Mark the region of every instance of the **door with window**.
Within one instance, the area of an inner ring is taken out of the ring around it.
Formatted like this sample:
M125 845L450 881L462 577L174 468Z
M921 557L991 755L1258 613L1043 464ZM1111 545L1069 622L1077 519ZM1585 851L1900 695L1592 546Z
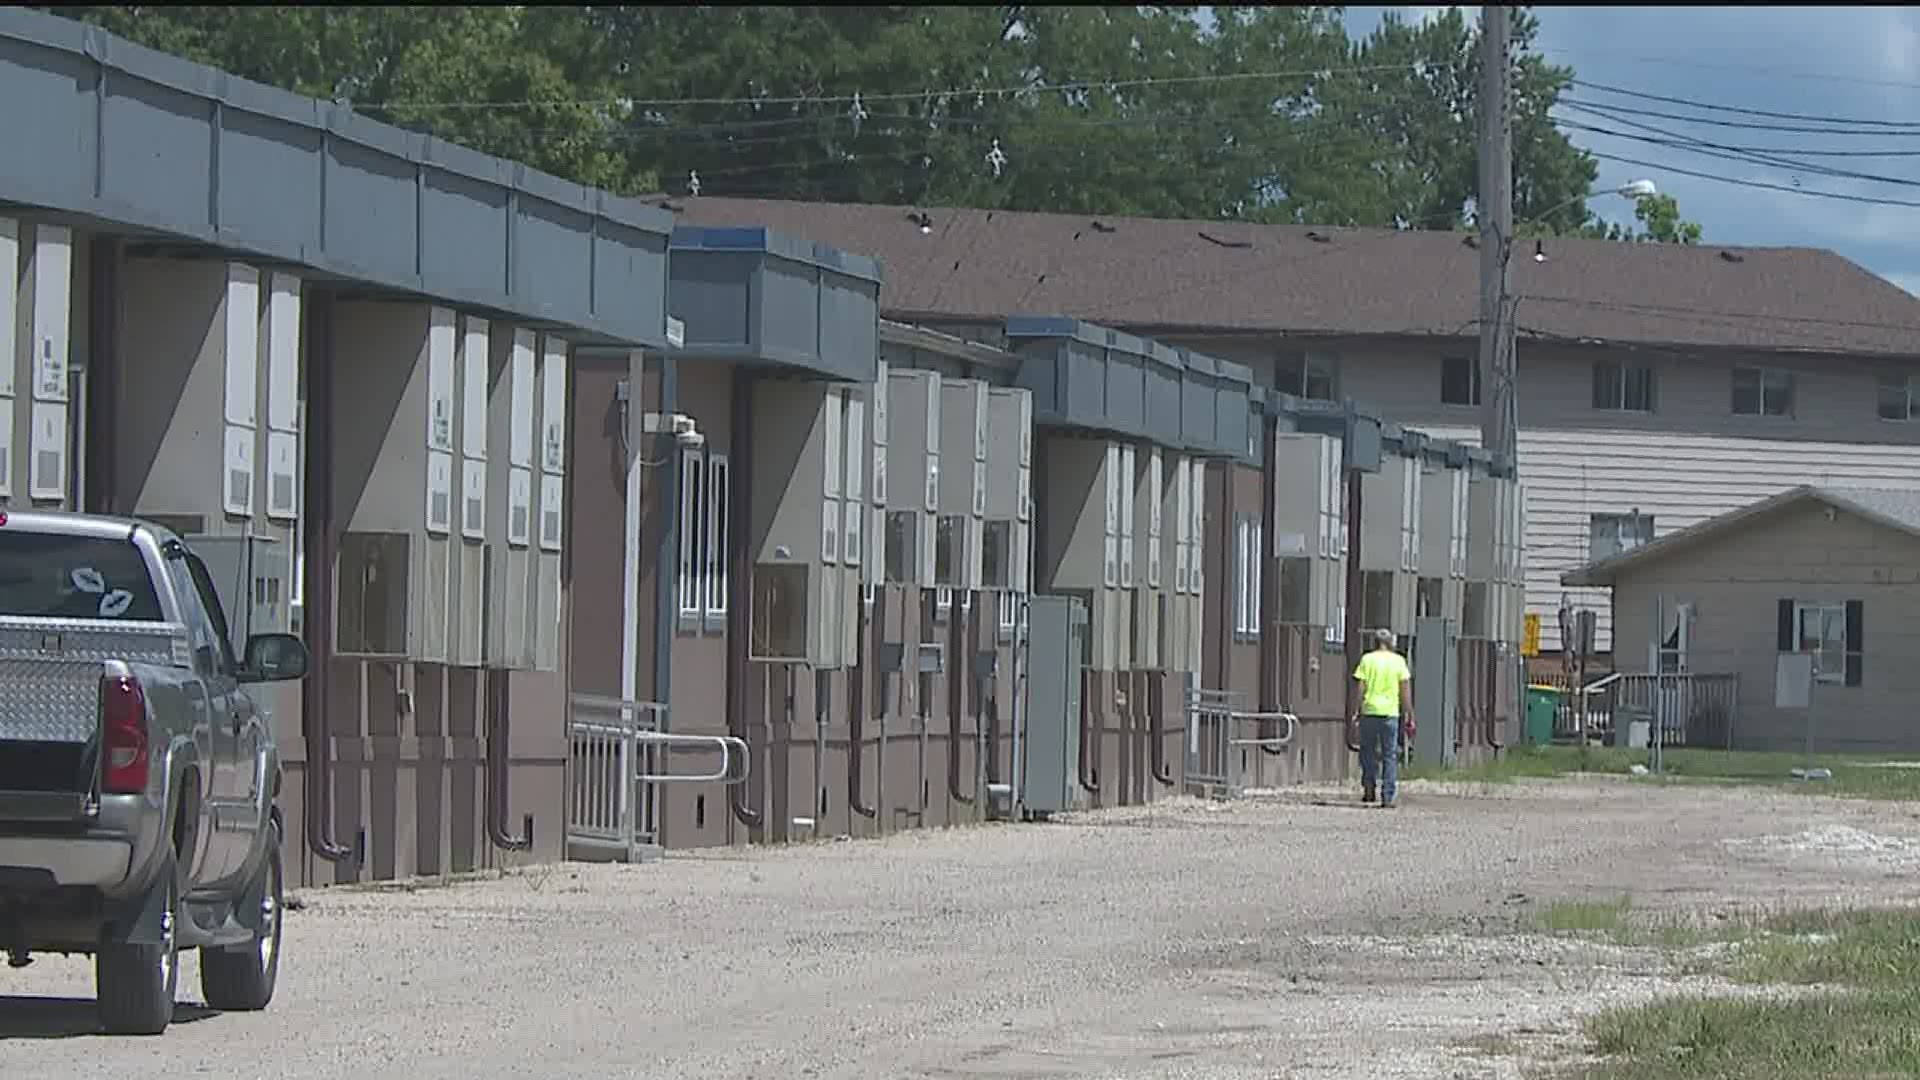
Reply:
M261 720L251 697L241 689L227 624L210 574L198 557L182 550L176 557L175 579L186 584L181 601L188 620L196 673L203 693L209 728L210 755L207 762L205 790L212 829L204 838L207 855L201 869L203 879L212 880L240 870L257 830L258 777L254 765L261 739Z

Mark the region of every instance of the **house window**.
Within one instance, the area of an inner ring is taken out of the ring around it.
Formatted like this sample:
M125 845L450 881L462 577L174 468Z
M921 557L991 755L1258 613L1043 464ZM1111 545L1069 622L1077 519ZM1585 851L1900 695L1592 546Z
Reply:
M1241 515L1236 518L1235 595L1235 634L1244 639L1258 637L1261 625L1261 586L1263 525L1256 516Z
M705 597L704 569L706 565L703 543L706 530L705 467L704 455L699 449L687 448L682 451L680 463L680 502L678 524L679 579L678 584L678 604L681 617L697 618L702 614Z
M1862 601L1852 600L1842 603L1797 601L1783 598L1779 603L1779 651L1807 653L1813 658L1813 675L1816 683L1851 686L1861 686L1864 625Z
M1840 683L1844 677L1846 647L1844 606L1836 605L1796 605L1795 620L1795 650L1813 655L1813 672L1815 680L1822 683Z
M1920 419L1920 409L1916 408L1915 396L1916 390L1915 379L1907 376L1883 375L1878 378L1878 417L1884 420L1901 421Z
M1279 358L1276 367L1276 389L1297 397L1330 401L1336 399L1338 359L1331 353L1308 351Z
M705 613L709 620L720 620L723 625L728 608L728 552L730 496L729 458L723 453L710 453L707 457L707 481L704 493L707 501L705 548L705 572L706 582Z
M1639 412L1650 413L1654 411L1655 395L1655 380L1652 366L1625 364L1613 361L1598 361L1593 366L1593 408L1597 410Z
M1787 417L1792 415L1794 390L1793 373L1782 369L1736 366L1732 373L1732 413L1738 415Z
M1654 535L1654 518L1650 515L1635 514L1595 514L1590 516L1590 559L1595 560L1609 558L1637 548L1651 542Z
M1477 358L1456 356L1449 356L1442 359L1440 394L1442 405L1478 406L1482 403L1480 371Z

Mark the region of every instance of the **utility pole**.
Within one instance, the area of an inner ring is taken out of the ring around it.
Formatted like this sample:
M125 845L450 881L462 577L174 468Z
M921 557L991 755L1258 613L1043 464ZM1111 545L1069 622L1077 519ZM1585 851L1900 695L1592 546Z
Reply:
M1514 336L1508 292L1508 266L1513 244L1511 132L1509 108L1510 58L1509 8L1491 5L1482 7L1482 80L1480 92L1479 181L1476 208L1480 238L1480 268L1479 367L1482 389L1482 446L1497 457L1513 460L1517 446L1517 415Z

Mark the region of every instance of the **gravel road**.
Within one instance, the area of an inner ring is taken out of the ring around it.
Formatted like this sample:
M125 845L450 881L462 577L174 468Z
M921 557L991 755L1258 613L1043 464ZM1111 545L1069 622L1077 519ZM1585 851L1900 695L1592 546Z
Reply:
M1245 1077L1518 1077L1520 1063L1463 1045L1472 1040L1568 1040L1582 1012L1682 986L1658 964L1628 951L1517 932L1541 903L1632 894L1637 905L1707 912L1737 905L1914 899L1908 873L1920 853L1920 815L1914 808L1738 789L1596 781L1467 788L1410 783L1398 812L1360 810L1346 791L1295 788L1224 805L1187 800L1034 824L681 856L651 866L541 866L461 885L315 891L289 920L278 1000L266 1013L214 1015L197 1007L197 963L186 961L177 1024L163 1040L111 1040L92 1035L90 965L52 956L0 980L0 1077L53 1080L155 1071L224 1078L502 1080L506 1078Z

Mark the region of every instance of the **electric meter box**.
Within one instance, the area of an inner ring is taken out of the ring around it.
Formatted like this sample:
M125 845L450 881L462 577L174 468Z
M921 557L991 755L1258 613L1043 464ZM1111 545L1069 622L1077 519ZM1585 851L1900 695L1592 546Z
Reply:
M139 363L128 364L114 384L90 389L112 397L114 414L147 416L149 423L121 425L116 472L138 482L131 499L133 513L180 524L181 535L270 535L291 545L299 516L300 452L298 392L300 280L285 274L266 275L243 263L137 257L124 260L121 270L120 333L141 343ZM147 407L155 401L175 403L169 410Z
M940 508L941 474L941 377L936 371L892 369L887 373L885 443L876 448L875 469L876 498L883 499L888 513L885 532L887 584L935 589L935 520Z
M247 638L263 633L290 633L293 559L289 544L269 535L221 534L182 537L207 568L228 623L230 643L236 656L243 655Z
M1446 453L1429 452L1423 459L1424 474L1421 485L1421 535L1418 568L1422 598L1420 616L1445 618L1458 628L1462 615L1467 539L1467 503L1468 481L1463 454L1456 463Z
M1360 569L1363 575L1389 575L1387 594L1376 599L1370 593L1365 617L1378 624L1384 614L1384 626L1402 636L1412 632L1417 584L1417 554L1419 543L1421 469L1418 459L1399 452L1384 453L1378 472L1363 473ZM1377 628L1371 622L1366 629Z
M941 382L939 420L943 471L938 501L937 543L948 548L947 566L936 556L936 582L939 587L971 592L983 589L982 570L983 525L987 508L989 413L988 384L978 380L948 380Z
M70 356L72 345L73 242L71 230L62 226L0 218L0 266L7 267L7 276L0 288L0 354L12 362L0 364L0 504L29 505L45 509L72 508L73 472L70 449L74 402Z
M1166 612L1161 625L1161 661L1169 671L1184 672L1200 670L1204 604L1202 564L1204 552L1205 459L1164 454L1162 466L1170 480L1163 480L1162 531L1171 533L1170 541L1163 544L1162 582L1166 585Z
M747 541L754 555L749 656L756 660L801 663L820 669L841 668L850 658L846 649L847 626L855 613L862 562L857 556L849 561L841 532L846 519L843 499L849 456L844 427L848 417L848 387L823 381L761 382L756 385L752 403L752 493ZM854 435L857 443L866 441L863 433Z
M457 320L452 310L413 302L359 300L337 303L333 313L333 379L335 465L329 478L343 527L336 571L335 651L340 655L446 663L450 656L450 596L455 520L454 368Z
M1273 470L1275 522L1272 548L1280 578L1280 608L1277 620L1283 624L1334 627L1342 625L1345 600L1345 562L1348 540L1342 440L1324 434L1284 432L1276 434Z
M457 463L456 470L458 528L453 561L451 664L471 669L487 664L487 631L494 613L489 610L488 581L489 540L502 535L491 528L496 522L490 511L489 471L492 370L495 333L510 341L515 330L468 314L460 319L455 375Z
M1514 479L1475 472L1469 481L1467 580L1471 583L1485 583L1488 637L1512 643L1519 640L1524 609L1524 492Z
M535 577L535 498L539 484L535 467L539 339L534 330L503 325L490 326L485 428L487 452L483 464L482 513L486 522L482 573L484 610L483 659L486 667L525 670L535 666L533 597Z
M1118 594L1121 568L1121 509L1123 461L1121 444L1106 440L1055 435L1041 442L1036 452L1044 456L1048 488L1035 511L1044 518L1045 545L1036 562L1038 592L1080 594L1086 598L1089 616L1090 668L1102 671L1118 670L1123 642L1118 634L1123 604Z
M1155 445L1132 448L1131 493L1125 519L1131 530L1130 545L1132 557L1132 667L1160 671L1167 665L1161 645L1164 637L1164 610L1167 598L1164 550L1164 512L1165 478L1163 449Z
M988 392L988 433L986 479L986 519L983 529L983 585L984 589L1024 594L1030 592L1033 446L1032 399L1029 391L1019 388L991 388Z

